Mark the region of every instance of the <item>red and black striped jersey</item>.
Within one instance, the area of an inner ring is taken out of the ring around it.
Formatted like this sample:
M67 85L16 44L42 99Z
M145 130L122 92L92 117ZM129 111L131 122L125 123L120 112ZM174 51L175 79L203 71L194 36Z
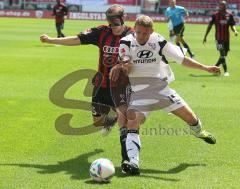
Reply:
M112 33L112 29L108 26L104 25L102 25L95 28L93 28L89 29L84 32L80 33L78 36L81 42L81 44L92 44L98 46L99 50L99 56L98 73L99 77L95 77L94 84L98 86L100 81L101 83L101 87L105 88L110 86L109 74L111 69L114 65L118 64L118 57L119 51L120 39L131 33L133 33L133 29L129 27L126 26L125 30L124 31L121 35L115 35ZM112 85L111 83L111 87L115 87Z
M212 15L212 20L211 18L210 24L215 24L215 39L219 41L223 41L225 42L229 41L230 37L229 32L229 26L231 26L235 25L235 22L233 16L230 12L226 11L225 13L218 11Z
M63 4L56 4L53 9L53 14L55 17L56 24L57 23L64 23L64 16L68 14L68 10L66 6Z

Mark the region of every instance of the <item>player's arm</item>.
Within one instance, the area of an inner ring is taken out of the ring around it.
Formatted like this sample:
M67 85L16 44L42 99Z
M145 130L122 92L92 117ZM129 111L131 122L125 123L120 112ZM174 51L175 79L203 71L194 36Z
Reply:
M189 17L189 13L188 10L184 8L184 18L186 21Z
M56 14L56 10L55 6L54 6L52 14L52 16L55 16Z
M236 37L238 34L237 30L236 29L235 25L233 25L232 27L231 25L231 29L234 33Z
M185 57L183 60L182 65L186 67L192 68L193 69L197 69L209 72L210 73L220 73L220 68L216 66L207 66L198 62L195 60L188 57Z
M229 24L231 27L231 29L234 33L236 37L238 34L238 33L235 26L236 23L232 14L229 19Z
M40 41L44 43L53 44L61 45L70 46L80 45L81 43L81 42L78 36L72 36L60 38L52 38L44 34L45 35L41 35L40 37Z
M165 13L166 21L169 22L170 20L170 16L168 10L166 10Z
M119 61L120 63L114 66L111 70L109 76L111 80L115 82L119 77L120 72L122 71L126 74L129 74L131 72L133 64L131 63L130 46L130 41L121 40L120 42L119 51Z
M65 17L68 13L68 9L65 5L64 11L64 15Z
M212 25L213 24L209 23L206 31L205 36L204 34L203 44L207 42L207 37L210 31L211 31Z
M195 69L203 70L212 73L218 73L220 72L220 68L215 66L207 66L200 63L195 60L185 56L182 50L177 46L170 43L165 40L164 40L159 43L161 43L160 46L162 46L162 53L167 59L171 59L178 63L183 65L184 66Z
M204 45L207 41L207 37L209 33L211 30L212 26L215 22L215 17L213 14L211 20L209 23L206 31L204 36L203 43Z

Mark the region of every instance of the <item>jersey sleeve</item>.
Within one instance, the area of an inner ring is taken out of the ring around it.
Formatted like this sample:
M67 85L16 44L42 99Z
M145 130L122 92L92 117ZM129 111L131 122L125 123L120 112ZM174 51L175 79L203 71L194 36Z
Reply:
M165 12L165 16L169 18L170 17L169 13L169 9L168 8Z
M229 21L229 25L232 26L236 25L235 21L232 14L231 16L230 14Z
M183 49L182 50L179 46L173 45L174 44L168 42L165 40L161 42L159 42L159 43L161 47L160 54L162 53L162 55L163 55L168 59L172 60L180 64L182 63L185 57L185 55Z
M82 31L79 35L78 33L78 36L81 42L81 44L89 44L98 45L98 39L100 35L101 30L99 29L101 28L90 28L92 29L88 29L83 32Z
M130 48L131 42L132 41L127 40L124 38L123 37L120 41L119 52L119 60L124 60L128 59L126 60L131 60Z
M186 8L182 7L181 6L180 12L181 10L181 15L185 16L186 14L187 16L187 12L188 12Z

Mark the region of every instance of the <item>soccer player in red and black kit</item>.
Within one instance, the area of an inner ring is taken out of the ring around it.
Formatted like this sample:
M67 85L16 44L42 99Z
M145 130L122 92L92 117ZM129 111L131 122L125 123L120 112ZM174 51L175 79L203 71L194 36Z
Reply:
M219 11L218 11L212 15L212 18L207 28L206 33L203 40L203 43L206 43L207 39L207 36L211 29L213 24L215 24L215 37L217 46L217 50L220 52L220 56L216 64L216 66L220 66L222 64L224 71L224 76L229 76L229 74L227 70L226 57L228 53L229 49L229 42L230 38L229 31L229 26L230 26L232 31L234 32L237 37L238 33L235 27L235 22L232 14L225 9L227 9L227 5L226 1L221 1L219 4Z
M124 25L124 10L122 6L116 4L111 6L110 6L106 12L106 17L109 25L102 25L98 27L89 29L83 32L76 36L67 37L61 38L51 38L46 35L43 35L39 38L42 42L54 44L67 45L71 46L74 45L79 45L92 44L98 46L99 50L99 59L98 72L93 79L95 87L93 91L92 100L92 114L95 126L103 126L107 130L116 123L117 119L120 127L120 141L121 145L122 161L128 160L125 143L127 134L126 123L126 117L124 114L127 108L127 98L128 100L126 89L127 89L128 79L122 77L126 82L122 84L123 87L119 87L120 81L117 86L116 83L110 83L109 74L112 67L119 63L118 60L118 51L121 38L133 32L133 29ZM110 117L108 114L111 107L115 108L117 112L117 117Z
M64 27L64 15L65 17L68 13L68 10L66 6L59 1L61 0L56 0L57 4L55 5L53 9L53 14L51 15L55 16L55 21L57 33L57 37L59 38L61 37L65 37L63 33L62 32L62 31Z

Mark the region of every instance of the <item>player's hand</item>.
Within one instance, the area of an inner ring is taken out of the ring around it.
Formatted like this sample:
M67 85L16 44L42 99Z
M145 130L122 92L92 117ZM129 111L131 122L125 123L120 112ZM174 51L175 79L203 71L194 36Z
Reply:
M213 73L220 74L220 68L216 66L206 66L206 71L210 73Z
M115 82L118 80L120 72L121 72L122 68L122 64L118 64L114 66L111 70L109 74L110 81L111 79L114 83Z
M40 41L44 43L50 43L50 39L49 36L48 36L45 34L44 34L40 36Z
M238 32L236 31L234 32L235 36L238 36Z

